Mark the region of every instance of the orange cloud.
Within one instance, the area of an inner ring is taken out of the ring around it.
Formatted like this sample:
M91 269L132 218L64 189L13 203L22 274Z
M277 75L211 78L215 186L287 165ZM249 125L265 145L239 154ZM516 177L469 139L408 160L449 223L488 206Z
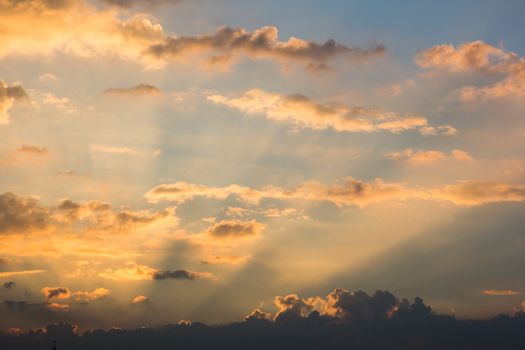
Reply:
M356 205L362 207L373 203L389 201L400 201L414 199L438 201L445 201L462 206L468 206L499 202L518 201L525 201L525 185L482 181L465 181L437 188L413 188L397 183L387 183L380 179L368 182L346 177L336 184L328 185L313 181L303 183L293 189L285 189L271 186L260 189L256 189L234 185L223 187L209 187L179 182L172 184L164 184L157 186L148 192L146 196L151 202L166 201L173 201L180 203L191 200L195 197L202 197L224 199L230 195L235 196L250 204L257 204L262 198L282 200L290 200L322 202L330 202L338 206ZM199 190L186 192L186 190L195 188Z
M34 274L43 273L47 271L45 270L22 270L20 271L14 271L0 272L0 278L3 278L17 276L30 275Z
M474 159L466 152L461 150L454 149L456 150L451 151L449 155L441 151L435 150L429 150L415 151L410 148L404 149L406 150L387 153L387 157L394 160L402 161L406 161L413 164L426 164L452 159L463 161L469 161Z
M149 298L143 295L138 295L132 299L132 304L141 304L149 302Z
M419 116L400 116L394 113L375 109L337 105L320 104L303 95L284 95L266 92L259 89L253 89L245 92L240 97L232 97L216 94L207 96L209 101L239 110L245 113L255 115L262 115L273 121L290 123L298 127L318 130L331 129L341 132L365 132L388 131L394 133L410 130L419 130L430 127L426 118ZM448 134L437 127L432 127L435 133ZM431 134L426 130L425 135ZM448 130L449 126L444 126Z
M416 62L421 66L425 68L434 68L443 69L453 72L459 72L469 70L473 70L492 75L502 76L495 84L482 87L469 86L461 88L458 92L459 99L464 102L470 102L510 96L516 96L520 97L525 95L525 57L519 57L516 53L492 46L481 41L476 41L463 44L456 48L452 45L438 45L419 53L416 57Z
M486 290L482 291L482 294L494 296L510 296L519 295L520 293L516 291L510 290L502 290L488 289L490 290Z

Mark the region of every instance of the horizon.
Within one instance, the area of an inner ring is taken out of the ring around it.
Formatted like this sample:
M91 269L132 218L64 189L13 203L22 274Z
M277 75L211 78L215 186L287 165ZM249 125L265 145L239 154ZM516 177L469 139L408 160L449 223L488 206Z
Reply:
M348 299L382 290L395 295L379 318L390 319L404 299L422 298L435 317L448 315L457 320L490 320L504 313L516 321L525 309L524 249L525 205L525 43L520 30L525 4L518 0L499 1L483 0L412 2L371 1L99 0L0 0L0 205L0 334L22 334L62 321L84 330L159 326L183 320L210 325L231 325L257 309L271 320L285 310L299 310L304 319L316 311L321 318L347 314L342 305L334 306L335 291L344 290Z

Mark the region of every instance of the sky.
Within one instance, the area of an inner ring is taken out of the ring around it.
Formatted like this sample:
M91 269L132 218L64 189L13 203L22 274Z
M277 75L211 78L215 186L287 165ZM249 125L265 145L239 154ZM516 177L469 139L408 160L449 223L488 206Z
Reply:
M435 311L463 318L483 318L524 309L525 150L525 45L521 31L524 6L522 1L393 1L75 0L0 0L0 261L1 331L24 331L63 319L85 329L158 325L188 320L218 325L242 319L254 309L277 314L290 306L282 301L293 295L316 299L311 308L330 313L325 296L338 290L389 291L405 298L423 297Z

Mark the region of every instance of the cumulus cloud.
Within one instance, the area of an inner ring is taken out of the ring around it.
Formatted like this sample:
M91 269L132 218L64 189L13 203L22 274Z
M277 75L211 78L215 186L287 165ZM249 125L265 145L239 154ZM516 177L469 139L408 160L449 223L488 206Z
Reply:
M0 195L0 234L19 233L28 233L34 230L43 230L47 228L49 224L50 214L50 210L44 207L38 205L37 199L30 197L21 197L9 192Z
M431 128L435 134L449 134L448 126L442 126L443 130L429 125L428 121L425 117L409 115L401 116L395 113L375 109L318 103L303 95L285 95L268 92L258 89L254 89L244 92L241 96L210 95L206 98L211 102L229 107L251 115L261 115L272 121L289 123L297 127L317 130L332 129L339 132L367 132L388 131L395 134L409 130L418 130L426 135L431 135L427 128Z
M322 316L326 316L344 320L374 320L391 318L397 313L404 313L409 312L429 315L433 312L430 307L426 306L421 298L416 298L411 305L407 299L401 300L391 293L387 291L378 290L373 295L369 295L365 292L359 290L354 292L348 290L343 288L336 288L324 298L318 297L302 298L296 294L292 294L282 297L276 297L274 301L278 311L274 317L275 321L285 321L308 317L314 312Z
M152 85L146 84L139 84L129 88L110 88L105 90L104 93L106 95L116 95L133 97L146 96L153 96L160 95L161 93L160 89Z
M207 230L207 233L213 237L218 239L237 238L242 238L258 236L262 231L265 227L265 225L254 220L250 221L228 220L223 220L216 223Z
M198 272L186 270L158 270L153 273L152 278L155 280L165 280L169 279L184 280L207 279L213 279L214 277L212 273L206 272Z
M52 218L56 224L67 224L69 227L94 233L98 232L121 233L129 233L172 218L174 212L174 208L168 208L164 210L156 212L145 210L115 210L107 203L96 201L90 201L79 203L73 201L69 199L63 199L53 213Z
M466 152L461 150L456 149L451 151L449 155L441 151L435 150L425 150L415 151L411 148L407 148L402 151L391 152L387 153L387 157L393 160L401 161L405 161L414 164L427 164L446 160L450 159L464 161L469 161L474 159Z
M272 317L271 313L265 312L258 308L256 309L255 309L246 316L245 319L246 322L259 321L268 321L272 319Z
M134 4L147 5L165 2L170 0L102 0L115 6L100 8L85 0L50 1L46 0L5 0L0 3L0 23L3 23L0 33L3 39L0 45L0 57L11 55L48 55L59 52L82 57L115 57L131 59L141 62L150 68L156 68L173 59L194 61L195 54L205 55L208 65L222 69L241 57L271 59L281 61L296 61L317 64L340 57L353 61L360 61L373 56L382 55L385 50L383 45L376 45L370 48L349 47L331 40L320 43L292 37L285 42L278 40L278 29L272 26L262 27L251 32L241 28L224 27L209 35L182 36L166 35L161 25L150 15L130 12L126 8ZM34 27L28 27L27 23L38 24Z
M27 0L23 1L5 0L0 3L0 21L3 25L0 32L3 39L0 45L0 57L11 55L48 55L59 52L82 57L105 57L109 56L134 59L146 63L147 59L142 54L145 48L164 39L163 27L150 16L142 14L127 14L115 9L109 9L101 10L84 0L49 1L45 0Z
M8 86L4 81L0 79L0 124L8 124L10 117L8 113L9 109L13 106L14 102L18 100L22 100L28 98L28 96L24 89L19 85L14 85Z
M290 294L282 297L280 296L275 297L274 302L275 306L279 309L275 316L275 320L278 321L307 317L317 304L323 302L321 298L316 297L304 299L300 297L296 294Z
M214 63L219 59L222 63L231 61L242 55L252 58L267 58L281 60L306 62L307 64L313 62L318 64L338 57L342 57L354 60L362 60L366 58L383 54L385 50L384 46L378 45L369 49L353 48L338 43L333 40L328 40L322 44L293 37L285 42L279 40L277 27L271 26L266 26L250 32L240 28L223 27L210 35L169 37L163 42L150 46L147 52L151 55L160 59L172 59L183 58L189 54L196 53L204 53L210 55L209 59Z
M393 294L387 291L378 290L371 296L362 291L351 292L342 288L337 288L327 296L324 313L338 317L360 319L376 319L389 317L394 310L394 308L398 305L399 301Z
M447 70L454 73L466 71L477 71L487 75L498 77L497 83L491 85L478 87L474 86L468 86L461 88L458 92L459 99L465 102L472 102L478 100L484 100L512 96L520 97L525 95L525 57L519 57L516 53L492 46L482 41L473 41L461 45L457 47L450 45L437 45L419 53L416 57L416 62L421 66L425 68L431 68Z
M520 293L516 291L512 290L503 290L489 289L487 290L483 290L481 293L485 295L496 296L512 296L519 295Z
M270 186L257 189L234 185L223 187L210 187L182 182L177 182L173 184L161 184L146 193L146 198L152 202L171 201L182 203L197 197L203 197L217 199L225 199L230 196L234 196L243 201L250 204L257 204L262 199L309 201L318 202L329 202L339 206L347 206L354 205L363 207L372 203L391 201L400 201L414 199L436 201L445 201L462 206L469 206L500 202L525 201L525 185L485 181L464 181L442 187L428 188L411 187L398 183L389 183L379 179L369 182L358 180L350 177L346 177L336 184L327 185L316 181L311 181L303 183L294 188L288 189Z

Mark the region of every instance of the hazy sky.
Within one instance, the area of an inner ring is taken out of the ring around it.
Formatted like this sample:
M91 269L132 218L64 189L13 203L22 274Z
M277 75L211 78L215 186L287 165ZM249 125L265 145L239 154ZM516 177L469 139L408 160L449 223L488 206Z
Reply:
M525 296L524 262L525 234L525 45L522 28L523 1L413 1L57 0L0 0L0 274L1 328L29 329L58 319L76 323L84 328L153 325L189 320L217 323L239 320L256 307L275 313L274 297L296 293L306 296L324 296L336 287L366 290L386 289L405 297L421 296L437 310L463 317L483 317L520 308Z

